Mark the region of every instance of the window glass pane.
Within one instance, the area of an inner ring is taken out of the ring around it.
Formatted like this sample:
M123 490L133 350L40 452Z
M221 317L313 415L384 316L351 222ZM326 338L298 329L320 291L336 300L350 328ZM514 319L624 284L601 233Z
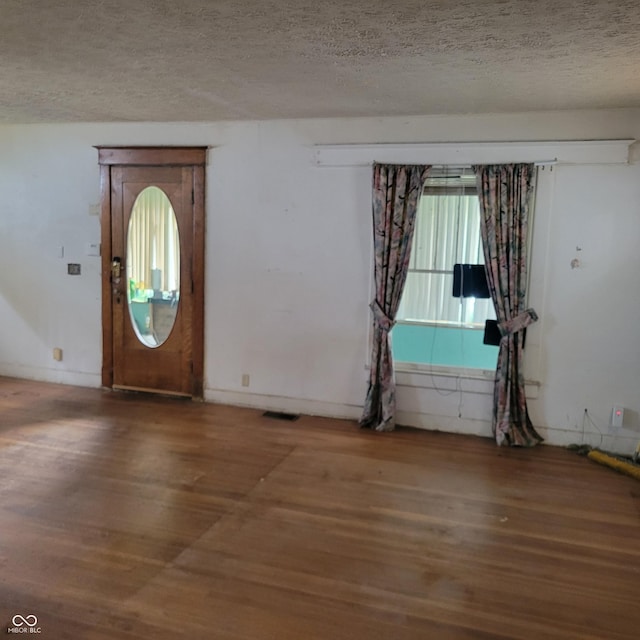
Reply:
M483 330L464 329L454 326L403 324L396 324L392 332L393 357L398 362L407 362L429 364L433 365L494 370L497 362L498 347L483 344Z
M149 186L142 190L134 202L128 226L127 241L127 298L132 328L142 344L151 348L160 346L168 339L176 320L180 294L180 253L178 228L174 210L168 197L159 187Z
M393 341L394 356L403 361L471 367L494 368L497 347L482 345L482 339L485 320L496 318L491 299L453 298L453 267L455 263L472 264L485 264L480 233L480 211L479 200L473 188L468 192L447 180L439 189L431 187L427 181L428 192L422 195L418 208L408 275L397 317L399 323L394 333L398 339ZM428 338L429 348L422 342ZM428 323L431 327L414 323Z
M409 272L400 307L396 319L420 321L436 321L440 320L459 321L460 315L459 306L459 300L452 296L453 274L439 274L415 272Z
M415 272L408 272L407 279L403 295L396 319L403 320L429 322L447 322L471 324L484 324L485 319L495 319L494 305L490 299L461 298L454 298L452 294L453 286L453 275Z
M410 269L452 270L455 263L485 264L480 235L480 223L479 202L477 196L434 196L426 195L421 198L417 215L410 265Z

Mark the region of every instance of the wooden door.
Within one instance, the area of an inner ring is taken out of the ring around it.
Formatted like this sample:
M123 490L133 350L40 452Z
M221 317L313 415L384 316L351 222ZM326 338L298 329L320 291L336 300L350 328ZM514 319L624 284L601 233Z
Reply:
M203 319L204 301L203 272L204 240L204 174L205 148L111 148L99 147L103 178L102 191L103 384L108 387L196 397L202 397L203 377ZM170 263L164 256L164 245L172 247L177 259ZM162 212L154 211L156 201L162 204Z

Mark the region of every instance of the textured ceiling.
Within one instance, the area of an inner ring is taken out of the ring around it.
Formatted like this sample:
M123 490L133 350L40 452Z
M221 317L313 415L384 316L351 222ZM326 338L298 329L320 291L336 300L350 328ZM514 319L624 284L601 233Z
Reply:
M476 113L640 106L640 0L173 0L0 0L0 122L133 121L205 121L240 119Z

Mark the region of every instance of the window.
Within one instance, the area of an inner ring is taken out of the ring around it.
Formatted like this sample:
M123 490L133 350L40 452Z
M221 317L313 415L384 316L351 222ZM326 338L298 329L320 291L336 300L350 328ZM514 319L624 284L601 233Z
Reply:
M480 212L475 176L470 168L443 167L439 170L433 168L425 185L418 209L409 270L393 333L394 358L398 361L487 369L495 368L497 348L482 344L485 319L496 317L491 299L453 298L453 264L484 264L484 258L480 230Z

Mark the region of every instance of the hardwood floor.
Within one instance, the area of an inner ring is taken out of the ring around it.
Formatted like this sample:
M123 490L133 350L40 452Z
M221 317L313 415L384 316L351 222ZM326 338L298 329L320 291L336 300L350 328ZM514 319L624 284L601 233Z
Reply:
M633 639L640 637L640 483L567 451L546 446L528 450L496 448L490 440L406 429L383 435L361 430L352 422L303 417L293 424L264 418L258 411L0 378L0 634L12 625L13 615L36 615L42 638L121 639L394 639Z

